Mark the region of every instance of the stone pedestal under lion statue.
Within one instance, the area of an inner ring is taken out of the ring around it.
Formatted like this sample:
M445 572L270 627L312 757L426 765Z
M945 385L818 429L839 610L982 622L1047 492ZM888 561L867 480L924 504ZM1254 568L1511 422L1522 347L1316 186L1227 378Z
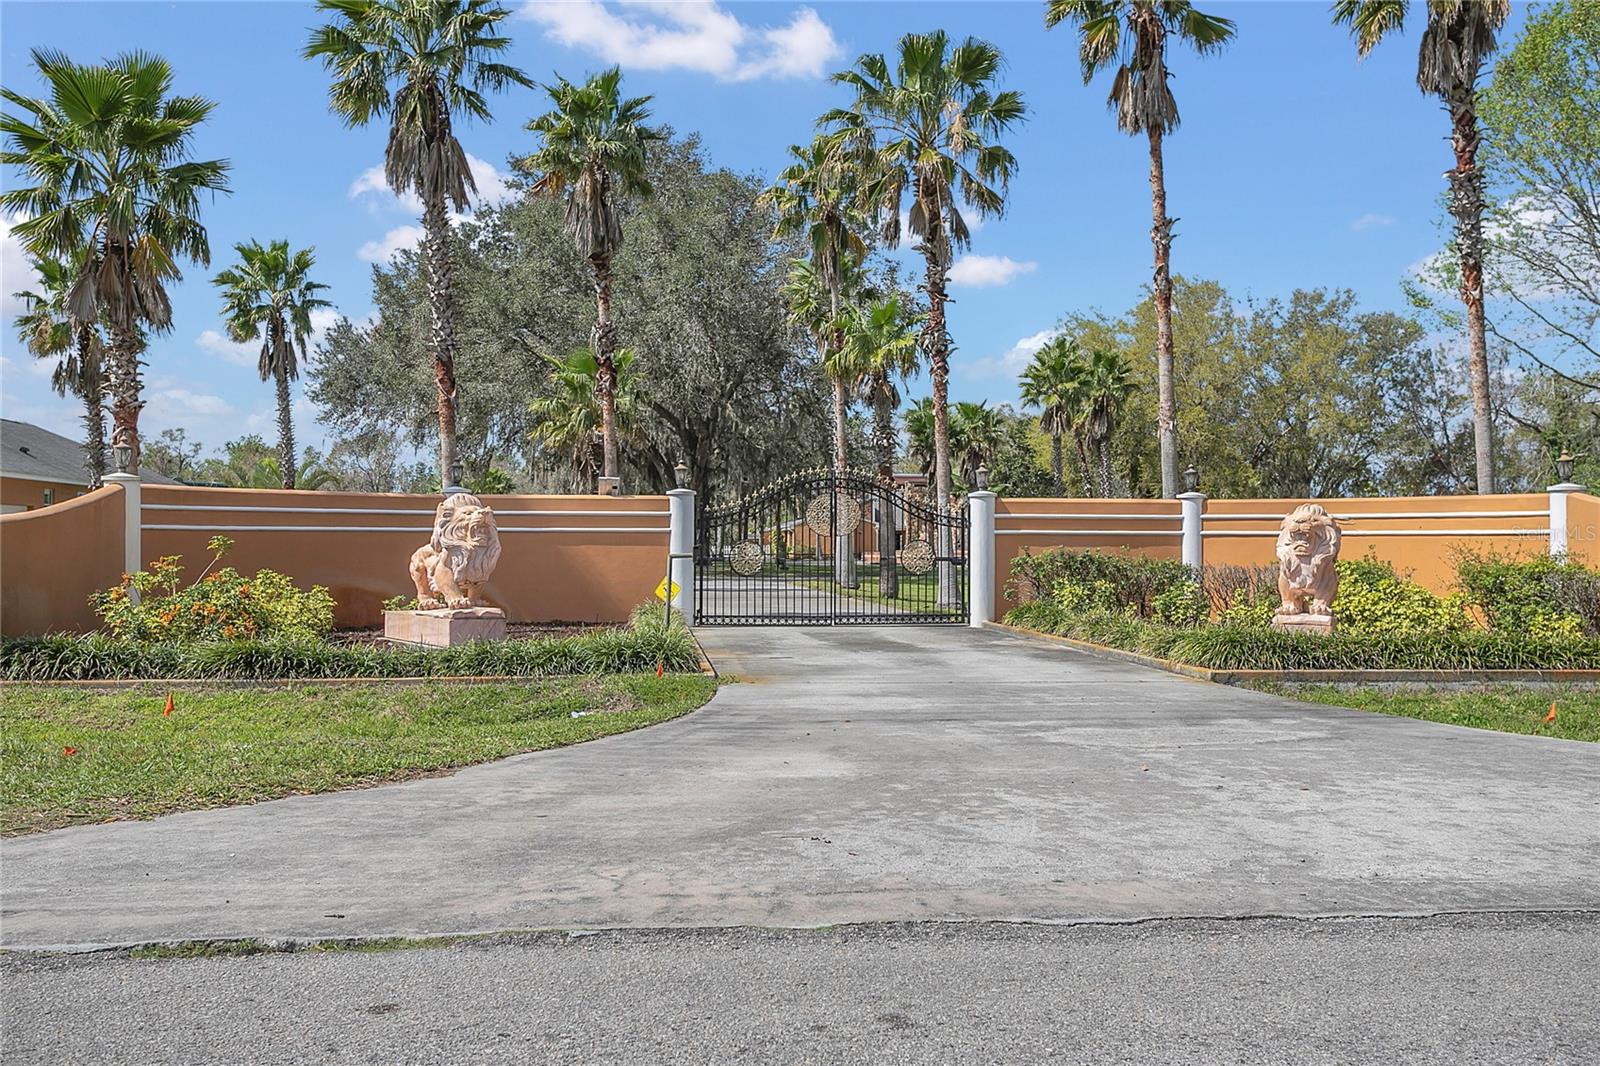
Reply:
M1341 538L1339 525L1320 504L1304 504L1283 518L1276 544L1279 572L1278 583L1281 601L1270 624L1281 631L1329 635L1335 631L1336 619L1333 604L1338 591L1339 577L1336 567Z
M413 553L409 569L417 592L418 611L385 611L385 638L398 642L445 647L477 640L503 640L506 636L505 611L488 605L480 596L502 553L493 511L473 494L460 492L450 495L437 508L431 541Z

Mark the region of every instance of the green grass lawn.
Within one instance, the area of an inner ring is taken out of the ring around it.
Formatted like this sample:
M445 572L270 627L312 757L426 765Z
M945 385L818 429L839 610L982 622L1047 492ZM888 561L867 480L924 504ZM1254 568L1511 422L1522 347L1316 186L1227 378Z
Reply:
M1476 728L1594 742L1600 741L1600 687L1494 685L1464 689L1432 688L1421 686L1387 689L1265 683L1253 686L1296 699ZM1554 722L1544 721L1553 701L1557 711Z
M561 746L654 724L696 709L712 696L717 682L701 675L564 677L521 684L305 685L275 690L177 690L173 715L163 715L166 689L97 693L39 686L9 686L0 695L0 832L11 835L92 822L128 819L360 786L443 771L522 752Z

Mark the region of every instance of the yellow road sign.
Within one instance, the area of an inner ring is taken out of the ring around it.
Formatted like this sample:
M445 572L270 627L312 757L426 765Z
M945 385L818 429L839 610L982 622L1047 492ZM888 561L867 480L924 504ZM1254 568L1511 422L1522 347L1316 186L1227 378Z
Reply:
M654 594L656 599L664 601L670 597L676 598L680 590L678 585L674 582L669 584L668 580L664 577L655 590Z

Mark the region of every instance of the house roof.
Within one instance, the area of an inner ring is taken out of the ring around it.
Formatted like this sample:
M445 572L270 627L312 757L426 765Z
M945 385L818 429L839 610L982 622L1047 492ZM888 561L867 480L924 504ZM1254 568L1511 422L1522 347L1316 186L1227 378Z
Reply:
M29 423L0 418L0 475L87 486L88 478L84 465L83 445L79 442ZM153 471L141 471L141 479L149 483L174 484L173 480Z

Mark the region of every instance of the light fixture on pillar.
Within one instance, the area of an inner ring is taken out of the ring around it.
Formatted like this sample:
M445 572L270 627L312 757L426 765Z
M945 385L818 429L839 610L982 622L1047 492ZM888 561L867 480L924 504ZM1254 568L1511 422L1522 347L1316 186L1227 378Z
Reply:
M446 490L457 490L461 489L464 475L464 467L459 461L451 464L448 470L449 483L446 487Z
M1558 482L1564 484L1571 483L1576 457L1565 447L1555 461Z
M681 460L673 467L676 487L683 490L689 486L689 470L686 464Z
M1183 472L1183 478L1185 491L1189 493L1193 493L1198 491L1199 481L1199 473L1195 465L1191 463Z
M115 468L117 473L127 473L132 462L133 450L132 446L124 442L119 442L112 445L112 450Z
M989 474L987 466L980 464L976 472L976 488L980 491L987 491L989 483Z

